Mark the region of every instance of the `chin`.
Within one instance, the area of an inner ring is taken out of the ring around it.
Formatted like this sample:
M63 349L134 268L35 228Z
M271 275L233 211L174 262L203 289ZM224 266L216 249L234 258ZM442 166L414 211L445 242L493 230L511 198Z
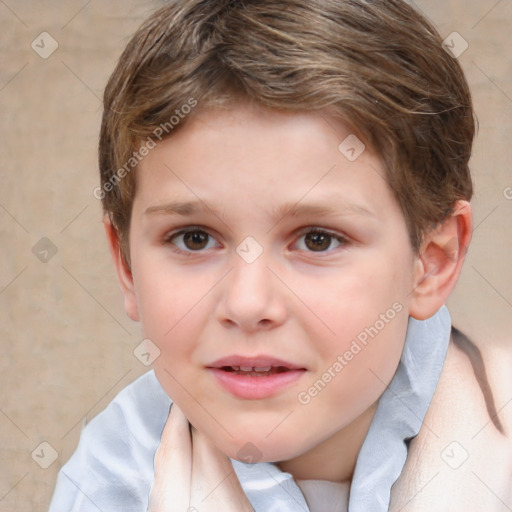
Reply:
M269 462L274 463L285 460L291 459L300 455L301 451L297 449L297 445L290 446L289 439L287 444L284 439L275 439L270 442L267 438L263 440L256 437L252 440L247 438L233 442L233 439L226 440L227 446L219 446L219 449L232 459L246 463Z

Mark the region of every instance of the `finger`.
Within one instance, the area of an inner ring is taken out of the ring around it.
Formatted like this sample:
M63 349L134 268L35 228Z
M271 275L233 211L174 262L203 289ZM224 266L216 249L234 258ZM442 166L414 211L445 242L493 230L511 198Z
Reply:
M154 460L155 474L150 496L149 512L183 512L189 509L192 460L192 449L191 438L188 421L177 405L173 404L168 418L163 430L159 447L156 452Z
M191 495L190 503L198 510L207 510L211 512L254 512L241 486L230 459L213 445L205 435L193 428L192 443L192 472Z

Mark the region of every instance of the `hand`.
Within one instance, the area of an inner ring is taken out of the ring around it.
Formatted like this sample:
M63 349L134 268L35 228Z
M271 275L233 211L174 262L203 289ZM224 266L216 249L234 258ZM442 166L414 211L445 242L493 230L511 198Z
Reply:
M253 509L242 489L229 458L218 450L202 433L193 428L191 433L188 420L174 403L163 431L160 445L155 455L155 477L151 490L149 512L253 512Z
M418 436L412 440L404 470L392 488L390 512L464 512L470 510L493 512L512 509L511 477L512 473L512 445L509 434L504 435L499 432L491 420L485 401L468 356L450 343L440 380ZM510 364L501 354L498 364L488 357L486 364L488 375L502 378L500 384L510 383ZM504 404L499 418L505 424L506 405L510 399L506 391L498 403ZM492 392L508 389L504 386Z

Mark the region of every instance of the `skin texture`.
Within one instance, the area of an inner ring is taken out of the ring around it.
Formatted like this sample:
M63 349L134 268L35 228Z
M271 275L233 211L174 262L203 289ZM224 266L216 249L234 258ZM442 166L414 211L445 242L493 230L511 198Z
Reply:
M183 511L192 512L202 510L221 510L227 512L244 512L253 510L242 489L229 459L221 454L203 434L195 429L190 430L188 421L177 405L173 403L162 437L162 441L155 457L155 478L152 488L149 512L164 512Z
M426 236L419 255L412 251L404 217L385 180L381 161L368 150L351 163L337 148L351 133L343 123L323 113L285 114L239 103L230 110L201 110L176 134L158 144L140 164L130 230L130 266L121 258L116 231L106 218L105 227L124 296L126 313L134 320L142 323L144 335L159 347L160 353L153 366L160 383L193 426L216 448L219 457L241 459L250 447L256 447L256 460L278 462L281 468L300 479L350 480L359 450L373 417L376 402L394 375L403 347L409 314L417 319L429 318L443 305L458 276L471 231L471 212L467 202L458 202L451 217ZM298 380L270 398L252 400L236 398L222 388L206 367L220 357L270 355L306 369ZM305 405L296 398L322 377L366 327L372 326L395 305L395 316ZM174 201L198 201L215 209L186 215L171 214L167 205ZM250 235L264 251L250 264L235 250ZM310 204L333 208L333 213L290 214L290 207ZM177 232L190 227L208 234L200 247ZM306 233L316 227L334 235L312 240Z
M510 355L505 353L494 354L487 352L486 366L490 376L498 403L503 404L498 415L499 424L506 427L503 434L489 415L482 390L475 376L469 355L452 342L449 347L442 374L419 434L411 443L407 461L400 477L393 487L391 495L390 512L406 511L425 512L434 510L442 512L453 512L473 510L498 511L510 510L512 503L511 487L512 463L512 449L510 438L511 410L506 406L511 398L502 391L510 388Z

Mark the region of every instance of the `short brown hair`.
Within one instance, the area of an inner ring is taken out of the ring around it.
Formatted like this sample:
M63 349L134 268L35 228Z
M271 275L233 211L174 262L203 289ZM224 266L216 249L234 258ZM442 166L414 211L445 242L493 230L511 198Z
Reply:
M186 123L191 106L228 106L235 99L243 99L280 111L331 111L348 125L354 134L382 159L386 169L386 179L401 207L408 226L412 247L417 251L425 232L449 216L457 199L471 199L472 184L468 166L475 129L470 92L460 65L443 47L440 35L424 17L402 0L230 0L174 0L146 20L127 45L106 87L99 147L102 204L119 234L124 256L128 257L128 237L132 205L136 189L136 167L142 145L156 144L155 133L169 136Z

